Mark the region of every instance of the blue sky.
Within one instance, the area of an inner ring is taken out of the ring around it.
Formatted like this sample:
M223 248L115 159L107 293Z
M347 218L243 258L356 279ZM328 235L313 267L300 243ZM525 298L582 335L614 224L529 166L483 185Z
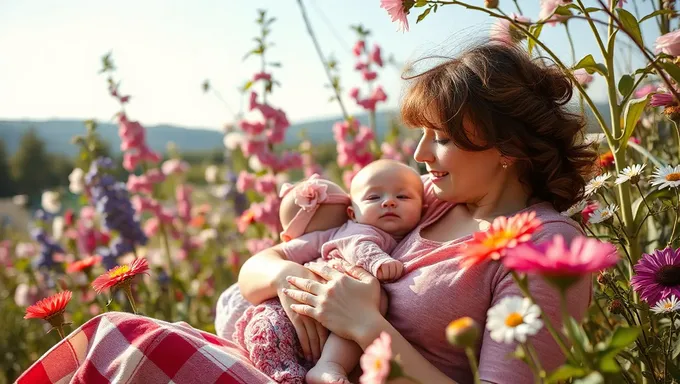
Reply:
M0 0L0 119L94 118L106 122L119 108L107 92L105 78L98 74L101 56L111 50L118 70L115 75L122 80L122 92L134 96L127 110L130 117L148 125L166 123L195 127L218 128L233 118L229 110L217 97L202 92L201 83L208 78L233 110L238 110L239 95L236 90L258 70L259 59L240 60L253 45L252 39L258 32L255 21L258 9L266 9L279 20L273 26L273 39L276 45L270 52L270 58L284 65L273 74L282 84L271 99L273 104L284 109L292 122L339 115L338 105L327 102L331 92L324 86L326 79L303 23L296 0L203 0L195 2L162 0L100 2L84 0L48 1ZM356 37L348 26L359 23L372 30L371 42L379 42L384 52L403 62L436 53L451 53L469 41L486 37L492 22L487 16L455 6L444 7L420 24L414 24L418 10L410 16L411 32L400 33L376 0L304 0L314 28L326 54L333 53L340 63L342 83L346 90L360 83L359 74L353 71L354 59L350 51ZM379 82L390 96L386 108L396 108L403 85L398 67L382 70ZM572 21L570 25L576 42L576 58L597 50L589 29L584 21ZM564 27L545 27L543 37L566 62L571 61ZM539 11L539 0L518 0L524 14L535 20ZM650 47L658 33L652 20L643 25L643 34ZM603 81L596 80L590 90L595 99L605 100ZM501 0L502 9L508 12L516 11L511 0ZM637 3L641 14L649 13L650 1ZM622 64L629 60L622 52L619 59ZM467 0L474 4L483 4L482 0ZM350 112L359 111L351 105Z

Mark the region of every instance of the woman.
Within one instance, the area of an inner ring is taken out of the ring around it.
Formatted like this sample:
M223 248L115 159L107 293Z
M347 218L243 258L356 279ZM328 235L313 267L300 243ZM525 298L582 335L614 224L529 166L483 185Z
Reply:
M244 297L255 304L278 295L294 324L306 355L317 358L325 336L325 328L366 348L382 331L391 334L393 354L400 354L406 374L424 383L471 382L472 376L464 352L449 345L443 336L446 325L457 317L470 316L481 324L485 323L487 310L508 295L521 295L510 274L500 263L487 263L461 270L459 254L473 233L487 229L494 218L533 210L545 224L533 241L541 242L559 233L568 240L582 234L577 224L559 214L582 198L585 183L595 159L595 154L583 141L584 119L567 112L565 106L572 96L572 83L559 69L534 62L522 49L494 43L488 43L469 50L456 59L445 62L424 73L412 77L401 107L402 120L409 126L422 128L422 136L414 157L428 169L424 180L429 205L419 226L400 243L392 256L405 264L404 276L396 282L382 285L389 295L389 310L384 318L378 310L380 288L377 280L358 267L348 272L353 278L325 266L304 267L283 259L276 252L264 251L246 261L239 275L239 285ZM516 346L494 343L486 331L477 350L481 380L492 383L524 383L533 380L528 367L507 357ZM532 341L546 369L554 369L565 359L549 334L544 329ZM559 324L557 292L537 279L531 281L531 290L543 311ZM590 279L583 279L569 291L569 312L579 320L588 307L591 293Z

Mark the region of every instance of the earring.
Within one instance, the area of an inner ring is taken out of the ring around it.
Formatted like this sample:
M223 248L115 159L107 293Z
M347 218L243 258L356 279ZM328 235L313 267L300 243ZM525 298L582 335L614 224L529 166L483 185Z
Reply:
M501 164L503 169L507 169L508 168L508 164L506 162L502 162Z

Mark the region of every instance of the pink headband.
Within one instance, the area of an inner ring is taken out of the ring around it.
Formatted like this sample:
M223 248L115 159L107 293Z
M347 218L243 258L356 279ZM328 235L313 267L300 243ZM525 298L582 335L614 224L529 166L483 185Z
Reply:
M318 174L314 174L297 187L288 183L282 185L279 195L282 198L292 190L295 190L295 204L301 208L289 224L280 235L283 242L287 242L302 235L316 212L320 204L345 204L349 205L351 201L348 195L343 193L335 193L331 194L327 193L328 186L319 182L322 180Z

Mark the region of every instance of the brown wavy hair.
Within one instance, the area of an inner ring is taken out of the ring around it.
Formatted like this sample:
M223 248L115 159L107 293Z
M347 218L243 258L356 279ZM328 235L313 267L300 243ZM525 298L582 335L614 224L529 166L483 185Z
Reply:
M569 112L567 105L573 94L573 84L557 65L544 65L543 61L532 59L523 48L492 42L488 42L467 50L454 59L450 59L422 73L410 76L406 73L401 77L410 82L402 100L401 115L404 124L413 127L425 127L445 132L460 149L478 151L495 148L504 156L515 159L521 182L529 188L531 196L551 203L559 211L565 210L583 198L586 181L593 174L597 154L593 147L584 141L585 120L582 115ZM462 127L464 116L475 126L474 142Z

